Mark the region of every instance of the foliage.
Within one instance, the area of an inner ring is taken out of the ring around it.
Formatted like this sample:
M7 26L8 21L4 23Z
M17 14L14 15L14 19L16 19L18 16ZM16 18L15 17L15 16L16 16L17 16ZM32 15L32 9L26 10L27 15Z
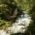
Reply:
M30 28L32 32L33 30L35 30L35 16L34 15L35 15L35 0L0 0L0 28L4 28L7 27L11 25L11 21L7 21L6 19L5 20L4 19L2 19L3 17L5 18L5 16L1 16L1 13L2 15L12 15L12 13L9 12L14 10L16 7L20 9L25 10L25 12L28 12L28 13L30 12L31 13L31 17L32 17L33 22L32 25L30 25ZM3 13L3 14L2 13ZM13 19L14 20L14 19ZM33 27L33 28L32 28Z

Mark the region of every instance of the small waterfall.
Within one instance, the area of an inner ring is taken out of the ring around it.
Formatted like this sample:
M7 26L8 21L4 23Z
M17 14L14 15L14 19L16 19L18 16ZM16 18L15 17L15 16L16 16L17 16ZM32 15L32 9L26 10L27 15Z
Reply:
M16 22L12 24L12 26L7 29L12 33L10 34L12 34L20 32L20 33L24 33L27 29L28 25L29 26L31 19L31 17L27 14L25 12L25 15L22 14L19 18L17 18Z
M20 33L24 33L27 29L28 25L29 26L31 19L31 17L27 14L25 12L25 15L22 14L19 18L17 18L15 23L13 23L11 27L7 27L9 28L5 31L0 30L2 31L0 31L0 35L8 35L20 32Z

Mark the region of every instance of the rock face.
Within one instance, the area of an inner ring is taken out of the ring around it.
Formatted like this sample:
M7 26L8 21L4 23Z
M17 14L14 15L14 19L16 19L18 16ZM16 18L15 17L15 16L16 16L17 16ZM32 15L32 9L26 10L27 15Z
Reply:
M14 23L13 22L12 26L7 28L8 29L4 31L2 30L0 31L0 35L8 35L16 33L24 33L27 29L28 25L29 26L31 19L31 17L27 14L25 12L25 15L21 14L20 17L18 17Z

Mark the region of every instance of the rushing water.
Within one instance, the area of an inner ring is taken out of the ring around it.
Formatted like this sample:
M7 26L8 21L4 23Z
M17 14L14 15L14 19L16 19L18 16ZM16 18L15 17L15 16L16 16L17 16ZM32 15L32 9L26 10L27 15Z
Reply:
M8 29L4 31L5 30L0 30L0 35L10 35L11 34L20 32L23 33L26 31L28 26L29 26L31 19L31 17L27 14L23 15L23 14L18 18L17 18L16 22L11 25L13 26L9 27L8 28Z

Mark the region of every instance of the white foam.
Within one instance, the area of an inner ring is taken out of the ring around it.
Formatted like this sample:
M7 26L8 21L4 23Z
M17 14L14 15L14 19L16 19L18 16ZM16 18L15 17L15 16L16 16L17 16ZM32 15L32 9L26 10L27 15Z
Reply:
M29 26L31 19L32 18L28 15L26 14L20 18L17 19L15 23L13 23L11 27L7 27L9 28L5 31L4 30L0 30L0 35L10 35L11 34L20 32L23 33L26 31L28 26ZM8 33L5 32L9 31L8 32Z
M23 18L18 18L15 23L13 23L12 27L10 27L9 31L10 29L12 33L18 33L19 32L24 33L29 25L31 20L31 17L30 16L25 14Z

